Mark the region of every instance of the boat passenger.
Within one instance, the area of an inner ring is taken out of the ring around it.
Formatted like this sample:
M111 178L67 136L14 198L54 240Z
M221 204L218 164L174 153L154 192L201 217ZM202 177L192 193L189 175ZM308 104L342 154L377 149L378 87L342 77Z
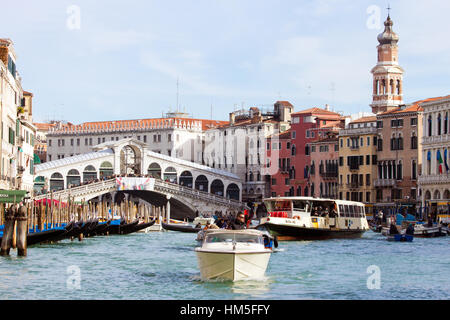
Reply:
M390 226L389 234L391 235L395 234L399 234L397 227L396 228L395 224L392 223Z
M241 230L246 229L246 226L247 224L245 220L245 216L244 213L239 213L234 221L230 224L229 228L233 230Z
M409 224L407 228L405 233L408 235L414 235L414 226L413 224Z
M201 223L200 222L196 224L198 225L195 226L195 228L201 228Z

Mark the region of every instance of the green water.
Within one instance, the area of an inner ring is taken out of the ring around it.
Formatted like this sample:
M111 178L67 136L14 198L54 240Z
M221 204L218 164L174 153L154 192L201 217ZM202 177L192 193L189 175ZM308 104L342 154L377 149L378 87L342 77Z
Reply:
M359 239L311 241L280 242L278 250L272 254L265 278L261 280L240 281L235 283L219 281L207 282L201 281L194 248L196 234L169 232L140 233L122 236L110 236L89 238L79 242L66 240L56 244L48 244L30 247L26 258L18 257L13 249L10 257L0 257L0 299L193 299L197 300L212 299L412 299L450 299L450 237L424 239L416 238L412 243L390 242L379 234L368 231ZM379 277L368 287L368 278L376 276L367 269L375 268Z

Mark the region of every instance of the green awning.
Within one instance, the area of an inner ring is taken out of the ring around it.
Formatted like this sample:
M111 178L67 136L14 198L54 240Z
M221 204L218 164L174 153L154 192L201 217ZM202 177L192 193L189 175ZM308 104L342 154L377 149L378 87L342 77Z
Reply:
M23 200L23 199L27 193L27 191L23 190L0 190L0 203L17 203Z
M34 154L34 162L33 160L34 164L40 164L41 162L41 161L38 155L36 154Z

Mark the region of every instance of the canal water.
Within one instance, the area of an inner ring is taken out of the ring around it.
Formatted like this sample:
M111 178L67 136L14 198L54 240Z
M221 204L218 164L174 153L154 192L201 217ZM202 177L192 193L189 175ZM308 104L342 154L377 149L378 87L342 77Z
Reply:
M174 299L207 300L242 299L439 299L450 299L450 237L423 239L417 238L411 243L389 242L381 235L368 230L361 239L279 242L278 251L271 256L265 279L244 281L234 283L219 281L205 282L201 281L194 250L196 234L169 232L142 233L120 236L106 236L85 239L81 242L66 240L56 244L48 244L30 247L26 258L17 257L14 249L9 257L0 257L0 299L157 299L161 300Z

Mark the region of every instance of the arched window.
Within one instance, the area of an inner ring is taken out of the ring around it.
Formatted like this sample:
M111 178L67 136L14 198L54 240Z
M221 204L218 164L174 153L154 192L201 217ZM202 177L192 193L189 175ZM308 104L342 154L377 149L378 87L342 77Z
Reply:
M394 81L392 78L390 81L390 93L393 94L394 94L395 90Z
M397 95L400 95L401 91L400 82L400 80L397 80Z
M411 149L417 149L418 142L417 137L413 131L411 138Z
M439 112L437 119L437 135L441 135L441 115Z
M429 115L428 120L428 136L432 136L432 119L431 115Z
M444 134L447 134L448 132L448 113L447 111L444 119Z
M92 181L97 179L97 172L94 166L90 165L89 165L85 167L83 173L83 182L87 182Z

